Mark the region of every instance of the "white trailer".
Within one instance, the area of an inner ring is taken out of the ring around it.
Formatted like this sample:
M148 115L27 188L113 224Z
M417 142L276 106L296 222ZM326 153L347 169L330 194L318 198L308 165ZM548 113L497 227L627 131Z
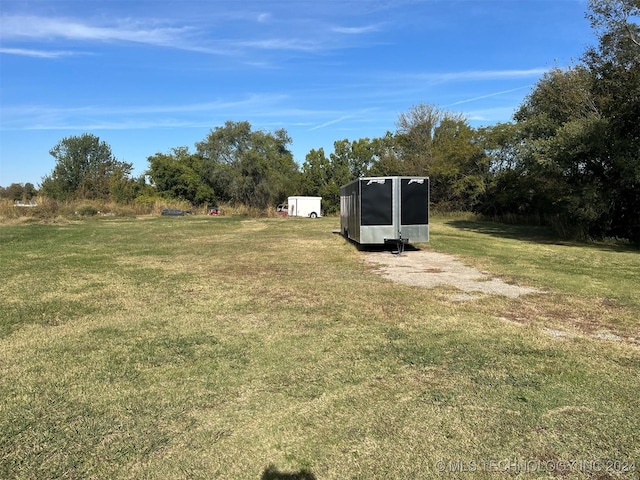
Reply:
M303 196L290 196L288 199L288 216L304 217L308 217L312 218L321 217L321 197Z

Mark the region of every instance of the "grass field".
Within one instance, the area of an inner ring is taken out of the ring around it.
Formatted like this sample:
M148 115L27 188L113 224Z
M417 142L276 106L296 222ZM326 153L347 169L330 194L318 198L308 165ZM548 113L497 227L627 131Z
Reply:
M448 218L433 219L430 244L418 247L455 254L466 263L511 282L537 287L545 292L515 299L490 295L471 302L451 302L451 288L426 289L395 284L380 277L362 260L363 253L334 233L339 219L260 219L193 217L102 218L69 223L0 225L0 478L271 479L563 478L639 478L640 462L640 252L613 245L560 244L543 230Z

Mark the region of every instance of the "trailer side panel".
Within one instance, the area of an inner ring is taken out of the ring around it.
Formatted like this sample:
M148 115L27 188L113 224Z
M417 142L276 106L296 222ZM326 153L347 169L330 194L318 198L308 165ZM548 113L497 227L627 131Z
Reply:
M359 181L356 180L346 185L341 187L340 191L341 197L341 231L344 236L356 242L360 242L360 212L359 203L360 205Z

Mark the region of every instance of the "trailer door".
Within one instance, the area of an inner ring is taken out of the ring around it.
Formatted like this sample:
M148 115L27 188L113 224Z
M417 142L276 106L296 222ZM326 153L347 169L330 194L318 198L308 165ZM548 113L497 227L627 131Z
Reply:
M399 230L402 238L414 242L425 242L429 241L429 178L425 177L404 177L400 179L400 210L399 214L400 220L400 226Z
M428 207L429 193L428 178L401 178L401 225L425 225L429 223Z
M392 185L392 178L383 179L367 179L361 180L361 224L364 226L383 226L392 225L393 221L393 217L392 198L393 194Z

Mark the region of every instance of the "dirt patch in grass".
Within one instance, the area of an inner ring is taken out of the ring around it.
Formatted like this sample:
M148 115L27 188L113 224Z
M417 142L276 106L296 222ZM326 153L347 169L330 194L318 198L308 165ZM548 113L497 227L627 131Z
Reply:
M543 332L555 337L587 337L626 343L640 344L640 339L632 310L608 299L588 299L544 291L533 287L511 284L473 267L465 265L453 255L424 250L406 251L399 255L384 251L370 251L363 254L365 261L374 267L375 271L389 280L407 285L429 288L434 288L440 286L457 288L460 292L449 297L450 302L468 302L490 295L502 296L515 299L528 294L545 293L545 295L519 301L510 308L500 314L501 319L525 325L534 323L543 327Z
M527 294L540 292L537 288L509 284L486 273L465 265L452 255L429 251L420 250L416 251L405 251L401 254L392 254L388 252L365 252L364 257L367 262L375 266L377 271L384 277L390 280L407 285L431 288L442 286L452 286L467 293L455 296L453 300L463 301L477 298L471 292L490 295L501 295L514 298Z
M534 323L543 326L543 332L554 337L576 338L585 336L602 340L619 341L640 345L640 338L637 327L637 313L632 309L619 304L609 299L586 299L570 295L555 293L549 293L543 297L539 297L532 300L519 302L501 313L500 318L510 322L526 325Z

